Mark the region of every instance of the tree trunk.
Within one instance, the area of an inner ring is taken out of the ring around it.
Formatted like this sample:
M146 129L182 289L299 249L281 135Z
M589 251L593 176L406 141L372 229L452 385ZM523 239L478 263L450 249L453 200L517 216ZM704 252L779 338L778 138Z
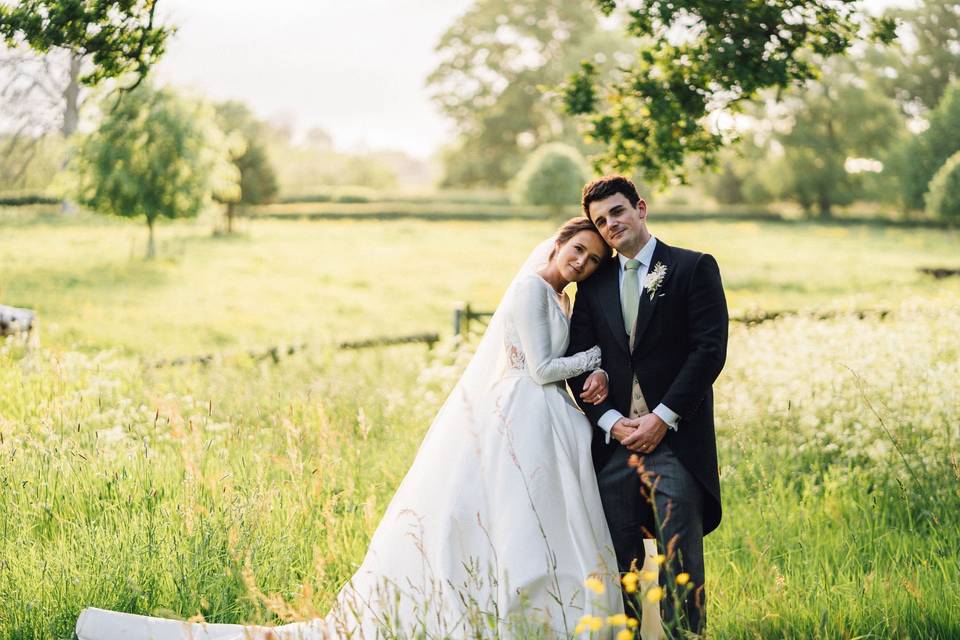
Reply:
M64 100L64 113L62 129L62 133L65 138L69 137L77 130L79 119L79 94L80 90L79 77L81 65L81 58L75 53L71 52L69 66L69 80L63 94Z
M61 132L66 140L77 131L79 119L79 98L80 88L79 77L81 65L81 57L74 52L70 52L68 83L63 93L64 102L63 121ZM61 214L76 214L76 206L65 197L61 202ZM66 170L71 158L71 152L68 151L61 166L61 170Z
M226 230L229 235L233 232L233 223L235 203L233 202L227 202L226 213L227 223Z
M832 218L832 204L830 198L827 196L823 196L818 200L819 217L822 219L828 219Z
M156 254L154 232L154 219L149 217L148 216L147 221L149 231L146 258L149 260L154 258Z

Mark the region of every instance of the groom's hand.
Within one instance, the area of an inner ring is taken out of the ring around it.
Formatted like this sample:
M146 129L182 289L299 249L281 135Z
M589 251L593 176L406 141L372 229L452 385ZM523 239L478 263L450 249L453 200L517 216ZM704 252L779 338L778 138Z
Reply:
M615 422L610 432L610 436L615 440L622 443L634 433L637 427L639 421L636 419L631 419L624 417L622 417Z
M655 413L649 413L629 422L635 423L635 428L631 434L624 439L620 440L622 445L632 451L639 453L649 453L655 450L662 440L669 426Z

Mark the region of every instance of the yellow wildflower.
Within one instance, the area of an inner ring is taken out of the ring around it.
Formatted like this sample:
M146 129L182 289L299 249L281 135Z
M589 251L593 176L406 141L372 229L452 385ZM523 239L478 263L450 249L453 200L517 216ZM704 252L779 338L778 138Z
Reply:
M599 631L603 626L603 620L599 617L593 616L589 624L589 626L591 631Z
M665 562L666 558L663 554L657 554L657 555L653 557L653 562L658 565L661 565Z
M597 594L603 594L605 591L605 585L599 579L591 577L585 581L585 586L592 591Z
M627 616L623 613L612 615L607 617L607 624L615 626L625 626L627 623Z
M616 640L632 640L633 636L633 631L626 629L622 629L624 630L619 631L616 636Z
M681 586L685 585L689 582L690 578L689 573L684 572L676 575L676 583Z
M579 620L574 631L577 636L585 631L586 631L589 626L592 616L590 615L584 615Z
M638 574L633 572L629 572L624 575L621 579L624 589L628 593L635 593L637 589L637 585L639 578Z
M650 602L657 602L661 600L664 596L664 592L662 588L658 586L651 588L646 594L646 599Z
M656 581L658 576L657 572L653 571L643 571L640 575L641 579L646 582L652 582Z
M638 627L639 623L637 619L632 617L629 617L626 622L626 626L630 629L634 629Z

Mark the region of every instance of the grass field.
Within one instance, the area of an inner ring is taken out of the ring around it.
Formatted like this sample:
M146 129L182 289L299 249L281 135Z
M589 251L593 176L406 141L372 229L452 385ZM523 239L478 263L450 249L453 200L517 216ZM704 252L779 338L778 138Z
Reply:
M0 210L0 303L35 308L41 319L41 348L28 351L11 341L0 349L0 639L69 638L76 615L84 605L228 622L270 622L322 614L363 553L366 542L465 355L453 342L358 352L329 349L338 340L427 331L449 334L450 314L457 300L490 309L529 248L551 230L543 221L471 222L247 221L238 237L212 237L210 220L160 227L160 260L143 262L145 227L80 215L73 218ZM733 315L762 310L890 310L882 320L841 313L828 321L801 315L753 326L732 325L729 361L716 387L725 517L722 527L707 539L711 630L716 638L960 638L960 389L960 282L922 277L917 266L960 266L957 232L879 227L711 221L656 224L651 229L666 242L710 251L718 256ZM246 358L242 351L287 342L307 342L311 347L276 364ZM155 358L213 352L223 355L213 366L150 367Z

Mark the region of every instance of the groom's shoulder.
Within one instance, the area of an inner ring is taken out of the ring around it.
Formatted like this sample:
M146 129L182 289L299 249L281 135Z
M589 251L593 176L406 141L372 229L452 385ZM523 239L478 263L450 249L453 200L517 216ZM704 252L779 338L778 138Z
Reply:
M614 277L618 268L618 260L614 255L603 260L594 273L587 278L577 283L577 289L578 295L595 291L598 287L601 281L607 278Z
M669 252L671 262L690 264L695 264L702 256L707 255L700 251L671 245L659 240Z

